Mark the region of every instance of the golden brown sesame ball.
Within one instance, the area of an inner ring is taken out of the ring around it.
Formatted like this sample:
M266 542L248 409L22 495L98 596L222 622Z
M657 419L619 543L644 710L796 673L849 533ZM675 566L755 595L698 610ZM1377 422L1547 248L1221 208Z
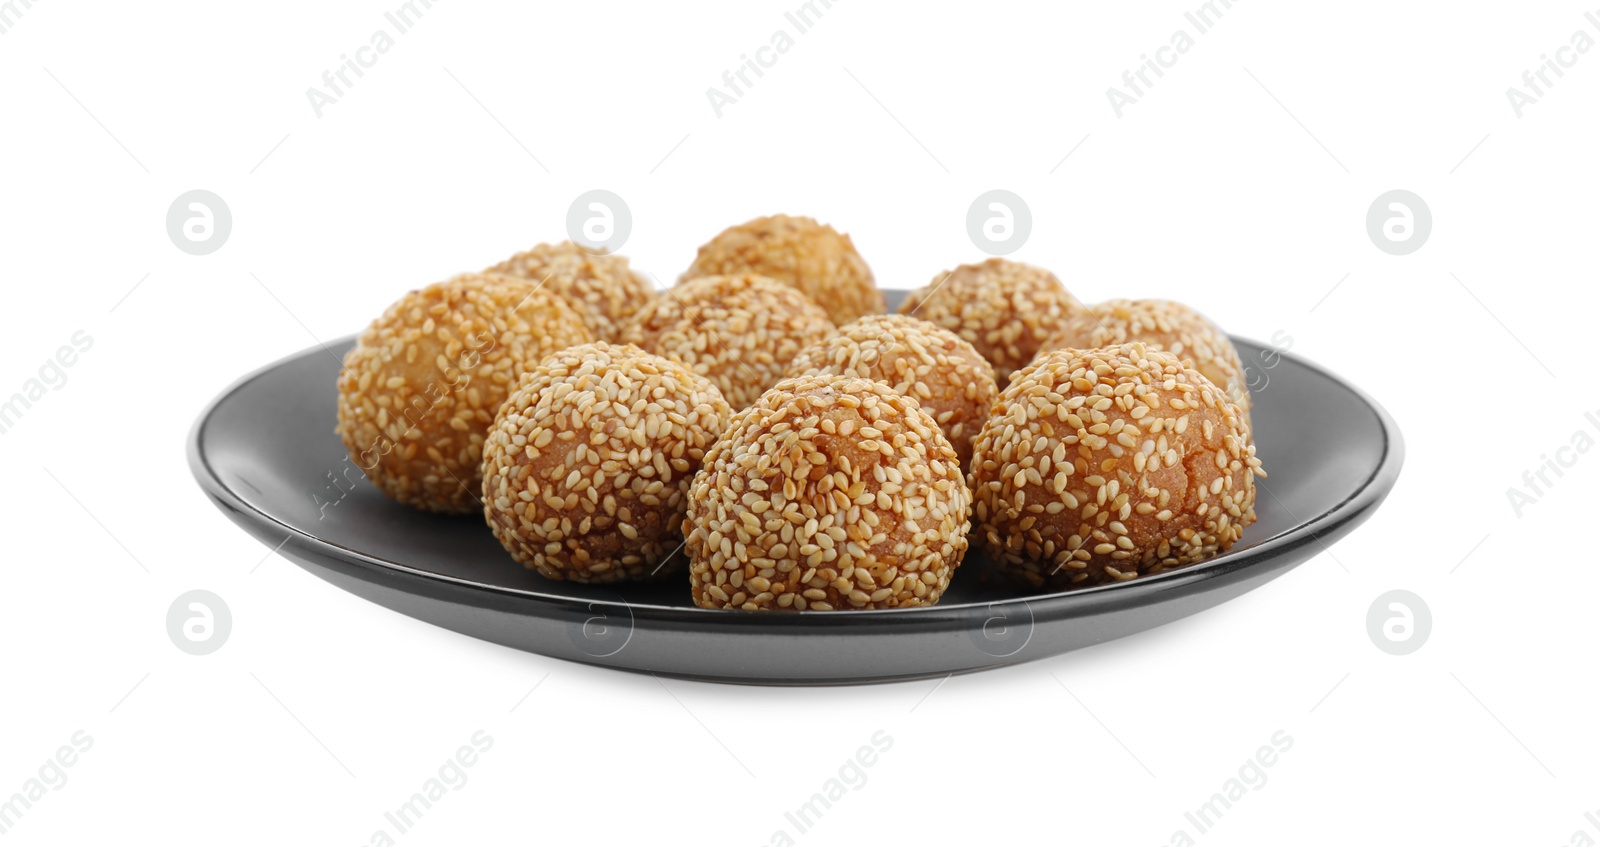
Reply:
M515 560L551 579L595 583L645 579L681 570L684 559L671 555L679 549L688 488L705 454L731 418L731 410L715 386L680 363L635 348L598 342L564 349L540 362L501 408L484 446L483 509L489 526Z
M872 315L852 322L822 341L807 347L797 356L789 372L794 375L822 373L878 380L899 392L915 398L925 411L932 415L956 451L961 466L965 468L971 457L971 443L986 420L998 390L989 363L963 338L925 321L902 315Z
M952 447L930 415L913 400L876 381L829 375L812 375L783 380L749 409L736 414L730 428L708 453L691 489L689 512L684 527L694 602L703 607L754 610L850 610L932 605L938 601L967 548L970 498Z
M346 354L338 382L338 431L351 457L383 492L401 502L430 512L467 513L477 510L484 434L521 373L549 352L592 340L576 311L560 298L518 278L471 273L407 293L362 333L353 349Z
M952 331L970 343L993 365L999 385L1003 387L1014 371L1031 361L1043 341L1069 317L1086 310L1050 271L1003 259L993 258L979 264L969 264L935 276L928 286L908 294L897 311L920 318Z
M655 297L654 288L644 276L630 269L628 259L618 255L590 252L568 240L556 245L542 244L514 256L485 271L527 278L560 296L578 309L593 336L600 340L614 340L621 325Z
M700 248L693 264L680 278L680 284L707 275L751 273L766 276L794 286L822 307L836 324L845 324L865 314L877 314L886 311L885 301L875 285L873 275L848 236L811 218L773 215L728 228Z
M1221 328L1192 307L1174 301L1158 299L1113 299L1089 307L1087 312L1070 317L1041 347L1041 352L1068 348L1089 349L1136 341L1144 342L1153 349L1171 352L1200 372L1248 411L1250 400L1241 360L1231 341Z
M1136 342L1102 349L1049 351L1014 376L977 439L970 480L975 502L976 526L984 551L1001 572L1030 587L1084 587L1152 574L1202 561L1229 548L1255 519L1253 474L1261 467L1247 441L1239 407L1205 377L1172 355Z
M735 410L748 406L784 375L790 361L802 348L829 335L835 328L824 311L794 288L763 276L745 275L707 277L683 283L667 291L635 316L621 334L621 340L657 354L676 358L712 381Z

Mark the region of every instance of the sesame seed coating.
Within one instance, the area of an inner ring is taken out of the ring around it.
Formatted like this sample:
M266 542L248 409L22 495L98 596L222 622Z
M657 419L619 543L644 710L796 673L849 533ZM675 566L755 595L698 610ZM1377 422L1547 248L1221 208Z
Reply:
M618 255L589 252L568 240L559 244L540 244L528 251L519 253L489 269L485 273L496 273L527 278L560 296L576 308L595 339L610 341L615 339L621 326L656 296L652 285L643 275L630 269L628 259Z
M1048 270L994 257L982 263L965 265L934 277L927 287L911 292L902 302L897 312L918 317L956 333L975 347L994 367L998 384L1004 386L1014 371L1031 361L1042 343L1067 318L1086 310Z
M1041 347L1041 352L1068 348L1091 349L1140 340L1152 348L1172 353L1203 374L1245 409L1247 418L1250 400L1242 362L1229 337L1219 326L1191 307L1174 301L1159 299L1113 299L1089 307L1088 312L1069 317Z
M691 488L689 512L684 525L694 602L705 608L826 611L934 605L966 552L971 499L952 448L934 420L917 402L876 381L832 375L811 375L783 380L746 411L736 413L729 429L710 451Z
M831 374L876 380L916 399L921 407L932 415L956 451L961 466L965 468L972 455L971 444L986 419L998 392L991 365L967 342L951 332L919 319L897 314L866 316L846 325L831 336L802 350L789 369L790 375Z
M770 277L799 289L827 312L833 322L843 325L863 315L886 312L886 304L870 270L847 236L809 217L773 216L759 218L728 228L700 248L694 263L679 279L680 284L702 276L752 273Z
M750 274L705 277L677 285L643 308L621 332L621 340L657 354L676 358L712 381L735 410L745 408L782 378L789 363L802 348L829 335L835 328L824 311L796 289L768 278Z
M1196 563L1228 549L1255 518L1254 474L1261 472L1237 405L1210 381L1172 355L1136 342L1107 348L1048 352L1014 375L977 440L970 478L980 545L1000 572L1029 587L1074 588L1127 580Z
M733 414L716 386L678 362L650 354L636 347L597 342L564 349L545 359L524 378L498 413L484 448L483 511L494 534L517 561L551 579L595 583L645 579L680 571L684 560L672 555L680 548L688 489L705 455Z
M384 493L403 503L429 511L456 513L476 512L484 435L521 372L554 350L592 340L576 311L560 298L518 278L473 273L412 291L393 304L361 334L354 348L346 354L338 382L337 430L351 458Z

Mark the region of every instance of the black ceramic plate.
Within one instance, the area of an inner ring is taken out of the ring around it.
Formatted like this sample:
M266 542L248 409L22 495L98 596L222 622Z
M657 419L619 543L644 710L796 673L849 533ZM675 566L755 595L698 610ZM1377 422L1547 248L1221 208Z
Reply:
M420 513L388 500L361 476L334 433L338 359L354 342L346 340L300 353L243 378L217 398L196 422L189 444L190 468L222 512L265 544L333 584L402 613L482 639L554 657L620 669L715 681L772 684L835 684L933 677L1034 660L1159 626L1229 600L1276 577L1330 545L1368 517L1392 488L1402 465L1402 438L1392 419L1366 395L1302 359L1242 339L1235 342L1252 373L1256 446L1271 478L1259 481L1258 520L1230 552L1201 565L1123 584L1066 593L1017 596L994 587L979 556L970 554L938 606L862 612L764 613L697 609L690 601L687 576L654 584L601 587L549 581L515 564L477 516L449 517Z

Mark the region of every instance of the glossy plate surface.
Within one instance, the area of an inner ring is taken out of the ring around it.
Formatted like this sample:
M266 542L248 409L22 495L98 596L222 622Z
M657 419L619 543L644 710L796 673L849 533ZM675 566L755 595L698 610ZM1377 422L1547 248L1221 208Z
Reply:
M1258 520L1230 552L1201 565L1123 584L1068 593L1019 596L992 587L980 556L969 554L940 604L931 608L799 614L701 610L690 602L687 576L653 584L599 587L549 581L515 564L477 516L449 517L419 513L390 501L364 480L334 432L338 362L354 339L306 350L244 378L215 399L194 425L189 444L189 465L203 489L226 515L265 544L322 578L375 603L461 633L545 655L625 670L715 681L770 684L839 684L939 676L1038 659L1165 624L1226 601L1267 582L1332 544L1368 517L1393 487L1404 457L1400 432L1387 414L1363 393L1305 361L1242 339L1235 342L1257 385L1252 414L1259 454L1271 477L1258 482Z

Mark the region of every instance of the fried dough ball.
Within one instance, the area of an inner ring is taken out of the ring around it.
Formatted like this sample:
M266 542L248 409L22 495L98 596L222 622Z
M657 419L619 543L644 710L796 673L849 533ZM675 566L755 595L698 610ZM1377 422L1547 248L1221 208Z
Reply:
M728 228L700 248L693 264L680 278L680 284L702 276L750 273L766 276L794 286L822 307L836 324L845 324L863 315L884 313L887 304L875 285L873 275L848 236L809 217L773 216L759 218Z
M640 580L680 571L685 559L671 555L679 549L688 488L705 455L733 414L715 386L680 363L628 346L598 342L559 350L526 375L499 412L484 446L483 510L490 528L515 560L551 579L593 583Z
M835 328L825 312L796 289L774 280L751 274L706 277L686 282L666 291L634 317L621 334L621 340L657 354L676 358L712 381L735 410L746 407L782 378L791 360L804 347L829 335Z
M630 269L628 259L619 255L590 252L569 240L558 244L540 244L528 251L517 254L485 271L527 278L560 296L578 309L591 333L598 340L614 341L621 326L656 296L653 287L644 275Z
M932 415L956 451L961 467L966 468L972 454L971 443L987 418L998 391L991 366L971 345L951 332L922 320L898 314L866 316L841 328L838 332L800 352L789 369L791 376L823 373L877 380L914 399Z
M1048 352L1014 376L976 442L970 481L975 500L976 528L984 551L1001 573L1029 587L1077 588L1127 580L1193 564L1227 550L1256 518L1254 476L1261 468L1247 439L1240 408L1209 380L1173 355L1136 342L1107 348Z
M560 298L521 278L471 273L406 294L363 332L346 357L338 381L337 431L352 458L387 496L428 512L463 513L478 511L483 440L495 415L522 373L553 351L592 340L577 311Z
M917 402L876 381L830 375L812 375L783 380L746 411L736 414L730 428L708 453L691 489L689 512L684 527L694 603L702 607L753 610L849 610L931 605L939 600L967 548L970 502L953 449L933 419Z
M1230 339L1221 328L1192 307L1173 301L1158 299L1114 299L1088 307L1088 312L1070 317L1041 347L1041 352L1068 348L1089 349L1136 341L1144 342L1153 349L1169 352L1184 360L1227 393L1248 412L1251 404L1242 362Z
M905 296L897 312L926 320L951 331L973 345L994 367L998 384L1003 387L1013 372L1031 361L1044 341L1068 318L1086 310L1048 270L993 257L981 264L968 264L934 277L930 284Z

